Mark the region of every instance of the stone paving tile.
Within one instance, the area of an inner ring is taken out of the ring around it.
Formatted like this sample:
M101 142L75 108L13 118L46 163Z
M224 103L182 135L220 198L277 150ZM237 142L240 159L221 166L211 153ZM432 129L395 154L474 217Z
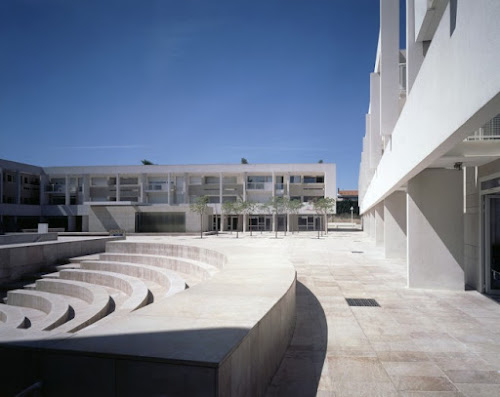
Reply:
M297 291L297 329L290 348L267 392L267 396L377 397L500 397L500 305L475 291L448 291L408 289L406 285L406 264L400 260L384 260L382 251L361 232L330 233L319 241L302 235L278 240L285 245L291 261L296 267L298 279L309 292ZM350 307L345 303L345 297L374 298L380 303L380 308ZM306 350L317 355L307 355ZM351 251L363 251L355 255Z

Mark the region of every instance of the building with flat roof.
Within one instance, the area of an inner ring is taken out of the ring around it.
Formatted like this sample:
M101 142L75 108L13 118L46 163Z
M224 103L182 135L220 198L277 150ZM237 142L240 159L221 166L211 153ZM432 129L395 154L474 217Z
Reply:
M500 75L498 68L500 61L500 4L497 0L471 1L443 0L406 0L406 50L400 50L399 0L380 0L380 32L374 70L370 75L370 103L367 115L359 178L360 206L364 227L384 250L387 257L405 257L408 263L408 287L464 290L465 284L481 292L500 293Z
M258 164L216 165L160 165L39 167L0 159L0 219L6 231L16 231L35 227L39 221L49 222L49 228L63 228L69 231L107 231L120 229L129 232L192 232L200 230L200 216L190 210L190 206L199 196L209 196L209 211L202 227L206 230L315 230L322 226L321 219L312 208L311 202L322 197L336 198L336 164ZM241 200L267 204L274 196L284 196L304 203L298 214L281 214L275 217L264 208L258 208L250 214L223 214L222 203Z

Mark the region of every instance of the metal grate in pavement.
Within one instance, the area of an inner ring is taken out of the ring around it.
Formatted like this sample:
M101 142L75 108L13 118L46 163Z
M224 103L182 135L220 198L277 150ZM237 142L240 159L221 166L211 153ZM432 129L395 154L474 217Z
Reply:
M377 307L381 307L375 299L355 298L345 298L349 306L360 306Z
M365 253L362 251L351 251L351 253L358 254Z

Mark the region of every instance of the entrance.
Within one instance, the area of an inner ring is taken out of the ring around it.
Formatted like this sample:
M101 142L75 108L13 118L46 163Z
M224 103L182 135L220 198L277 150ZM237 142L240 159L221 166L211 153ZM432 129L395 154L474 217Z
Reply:
M485 277L486 293L493 294L500 294L500 195L485 195L485 240L485 249L484 253L485 263Z

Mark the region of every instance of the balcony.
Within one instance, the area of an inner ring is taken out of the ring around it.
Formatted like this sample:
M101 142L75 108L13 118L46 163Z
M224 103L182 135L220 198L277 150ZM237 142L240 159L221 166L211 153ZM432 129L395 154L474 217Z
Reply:
M66 185L54 184L50 184L45 186L45 192L50 193L63 193L63 195L66 191ZM82 191L82 187L80 186L70 186L69 188L69 192L70 194L74 194Z
M324 183L305 183L301 184L290 184L290 196L315 196L319 197L324 195Z
M168 191L166 182L153 182L146 185L146 191L152 192L150 191L157 192L164 192Z

